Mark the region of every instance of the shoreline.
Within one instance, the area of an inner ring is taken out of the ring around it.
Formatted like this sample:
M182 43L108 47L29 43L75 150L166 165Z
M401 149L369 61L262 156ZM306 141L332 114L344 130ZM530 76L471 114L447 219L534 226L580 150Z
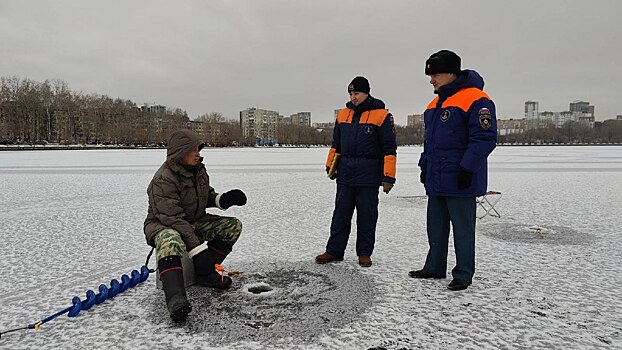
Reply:
M122 150L126 150L130 149L134 150L147 149L166 149L166 146L125 146L121 145L117 146L113 145L0 145L0 151L28 151L51 150L116 150L114 149ZM285 145L281 146L241 146L215 147L205 146L205 149L210 148L319 148L330 147L330 145L301 145L297 146L291 145Z
M166 146L130 146L98 145L0 145L0 151L29 151L52 150L126 150L130 149L134 150L145 149L166 149ZM622 143L586 143L584 144L497 144L498 147L513 146L519 147L530 146L615 146L622 146ZM286 145L288 146L261 146L213 147L216 148L303 148L330 147L329 145L313 146L299 145L301 146ZM421 145L404 145L399 147L410 146L423 146Z

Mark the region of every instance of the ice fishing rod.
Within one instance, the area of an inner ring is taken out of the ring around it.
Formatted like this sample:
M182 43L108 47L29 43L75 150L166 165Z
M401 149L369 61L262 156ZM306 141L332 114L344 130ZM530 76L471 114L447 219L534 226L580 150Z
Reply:
M87 310L94 306L114 297L130 288L132 288L147 280L150 274L156 271L147 267L154 249L152 248L147 257L145 264L140 268L140 272L136 269L131 271L130 275L122 274L120 283L118 279L112 279L108 288L104 283L99 286L97 295L93 290L87 290L85 299L81 300L78 296L74 296L72 300L72 305L49 316L38 321L22 327L19 327L0 332L0 340L3 334L14 332L21 330L30 329L38 330L45 323L54 319L63 314L67 313L69 317L75 317L79 314L81 310Z

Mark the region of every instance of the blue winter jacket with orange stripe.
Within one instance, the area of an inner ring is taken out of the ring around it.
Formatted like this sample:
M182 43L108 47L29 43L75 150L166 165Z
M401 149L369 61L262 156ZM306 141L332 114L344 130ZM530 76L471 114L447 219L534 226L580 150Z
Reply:
M487 190L487 158L496 146L497 129L495 105L488 95L482 91L484 84L483 78L476 72L472 70L463 70L454 81L440 88L437 96L428 106L424 114L425 131L424 140L424 150L418 163L425 176L425 187L427 195L436 196L471 197L484 195ZM458 174L461 169L473 174L472 185L465 189L458 189Z
M332 146L325 166L330 167L336 152L341 155L337 169L337 183L353 186L380 186L382 182L395 183L396 157L397 146L393 118L382 101L369 95L365 100L357 106L350 102L338 113L334 129Z

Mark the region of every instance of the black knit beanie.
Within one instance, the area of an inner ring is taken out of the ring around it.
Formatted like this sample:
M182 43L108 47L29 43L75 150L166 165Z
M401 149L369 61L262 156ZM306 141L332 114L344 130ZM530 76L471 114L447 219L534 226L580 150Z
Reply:
M461 60L459 56L453 52L448 50L442 50L438 52L433 54L426 60L425 75L431 75L441 73L449 73L458 74L461 69Z
M348 86L348 93L355 91L356 92L361 92L367 94L369 94L370 90L370 86L368 80L365 78L361 76L356 76Z

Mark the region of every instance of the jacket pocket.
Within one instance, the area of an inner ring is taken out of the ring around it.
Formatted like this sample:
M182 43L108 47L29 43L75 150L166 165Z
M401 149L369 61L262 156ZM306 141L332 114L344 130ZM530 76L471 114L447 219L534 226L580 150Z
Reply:
M442 157L441 160L440 179L439 188L441 192L452 193L459 193L460 191L457 185L457 178L460 167L459 164L460 158L456 157Z

